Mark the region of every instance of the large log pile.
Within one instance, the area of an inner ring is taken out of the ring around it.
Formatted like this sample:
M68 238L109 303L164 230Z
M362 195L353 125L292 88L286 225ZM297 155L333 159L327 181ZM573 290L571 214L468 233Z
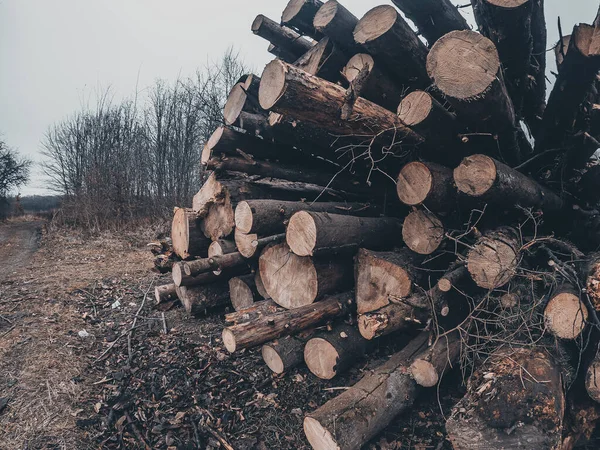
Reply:
M408 345L343 393L307 415L303 428L314 449L359 449L413 403L420 390L438 386L447 370L462 368L468 392L448 417L447 432L455 449L507 448L565 448L573 443L569 417L576 413L570 392L585 389L599 403L600 281L600 201L597 163L590 158L600 144L598 73L600 69L600 20L578 26L557 45L558 76L546 107L546 32L542 0L472 0L479 31L472 31L458 9L448 0L394 0L395 6L377 6L360 19L336 0L290 0L279 23L259 14L251 31L270 42L269 51L277 56L260 75L245 75L230 91L222 123L205 145L201 161L209 176L189 207L175 210L172 228L174 250L181 260L173 266L173 283L156 288L156 302L172 302L177 296L192 315L227 310L221 341L230 353L261 346L265 363L279 375L305 362L313 375L328 380L365 358L374 339L397 332L409 336Z

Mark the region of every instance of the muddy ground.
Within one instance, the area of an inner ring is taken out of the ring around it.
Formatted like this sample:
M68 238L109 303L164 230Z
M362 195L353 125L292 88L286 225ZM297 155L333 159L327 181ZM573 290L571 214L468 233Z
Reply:
M403 335L379 341L369 360L363 361L346 374L330 382L318 380L302 367L282 376L273 376L263 363L257 349L230 356L221 344L222 310L200 320L187 317L181 309L158 311L153 309L152 286L169 280L150 271L153 258L146 245L154 236L151 230L118 237L111 235L88 236L74 232L47 232L42 222L0 224L0 449L205 449L216 448L255 449L309 449L301 427L303 416L356 382L366 370L380 363L403 344ZM429 390L406 415L396 419L386 431L366 447L374 449L449 449L444 433L443 417L461 396L458 375L453 375L437 390Z

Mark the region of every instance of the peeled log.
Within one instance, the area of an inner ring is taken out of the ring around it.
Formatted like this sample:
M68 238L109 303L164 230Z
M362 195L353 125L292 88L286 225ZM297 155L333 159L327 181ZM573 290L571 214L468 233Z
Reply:
M155 295L156 305L160 304L170 302L168 301L173 301L178 299L176 289L176 284L166 284L168 285L155 286Z
M253 33L265 39L280 49L290 53L297 59L314 45L312 42L306 39L293 30L280 25L274 21L262 15L258 15L252 24L251 29Z
M245 234L236 229L235 234L235 240L237 248L241 255L248 259L253 257L264 248L269 245L274 243L276 244L285 242L285 233L271 236L263 238L259 238L257 234Z
M440 37L452 31L459 30L466 30L470 29L469 24L450 0L391 0L417 27L420 33L427 41L430 46L434 44Z
M268 295L278 304L288 309L293 309L312 304L317 300L327 294L342 291L351 287L353 283L351 263L348 259L332 260L326 260L308 257L301 257L292 253L286 244L279 244L266 247L259 259L259 268L261 279Z
M395 135L393 142L388 142L389 147L394 142L402 140L403 147L420 143L423 139L399 120L396 114L362 98L356 99L350 120L342 120L340 114L346 98L346 91L342 87L313 76L281 61L275 60L267 65L262 75L259 96L261 106L266 109L290 116L296 119L317 125L336 135L356 135L364 137L372 137L387 131L388 140L392 138L391 133Z
M286 6L282 14L281 21L282 25L289 26L298 29L301 33L309 36L317 40L321 39L323 35L318 31L315 28L313 24L315 16L323 4L320 0L290 0Z
M362 247L375 250L389 248L400 242L401 228L401 222L394 218L366 218L308 211L301 211L294 214L289 221L286 234L286 241L292 252L299 256L311 256L327 254L353 253Z
M397 184L397 191L399 199L406 205L413 206L424 204L429 210L439 212L447 211L453 209L455 205L456 191L453 185L453 173L451 169L435 163L413 161L404 166L398 175Z
M231 303L235 311L240 311L251 307L261 299L256 289L255 278L254 274L249 274L239 277L234 277L229 280L229 287Z
M515 229L506 227L487 233L479 239L468 253L467 258L467 268L473 279L478 286L485 289L496 289L508 283L515 275L518 267L521 247L519 240L519 235Z
M551 190L544 187L529 177L486 155L473 155L465 158L462 162L454 171L454 180L459 191L472 197L478 198L493 205L514 207L516 205L526 208L532 207L548 213L560 211L564 206L562 199Z
M205 314L207 310L223 306L229 304L229 289L227 283L219 282L221 283L213 283L200 286L190 287L181 286L177 288L177 295L188 313L193 316L197 316Z
M416 209L407 216L402 227L402 237L407 247L416 253L423 255L429 255L435 252L440 246L444 240L445 236L445 229L443 224L435 214L423 209Z
M357 254L355 267L356 279L356 300L358 313L362 314L380 309L399 299L407 297L413 292L413 283L420 279L421 273L418 269L420 262L418 257L406 247L396 252L375 252L361 248Z
M386 66L398 77L399 81L418 87L426 87L430 84L426 69L427 49L414 32L393 6L383 5L372 9L360 19L354 31L355 42L367 49L369 54L385 62Z
M176 208L172 222L171 235L173 245L173 249L180 258L185 259L196 256L202 257L206 255L211 241L204 236L201 227L200 219L194 211L184 208Z
M288 336L263 345L261 353L264 361L272 372L276 374L281 374L290 370L304 362L304 349L306 342L306 337Z
M581 299L577 289L569 285L563 285L553 294L545 308L544 314L546 325L550 332L559 338L571 340L576 339L584 330L588 316L588 312L587 308Z
M376 63L371 55L364 53L357 53L347 63L342 72L347 81L358 90L358 95L391 111L395 110L403 95L403 89L385 71L380 64Z
M368 342L361 336L356 327L344 324L340 324L333 327L331 331L320 332L309 340L304 348L304 361L311 372L320 379L329 380L353 366L356 361L364 356L368 349Z
M353 31L359 20L347 9L335 0L329 0L321 6L314 17L313 24L316 30L327 36L338 45L346 52L352 53L358 50L358 46L354 43Z
M485 448L490 450L517 449L553 449L560 448L565 408L565 397L561 369L548 353L543 350L512 349L498 351L487 360L485 365L477 370L471 377L468 384L468 393L454 408L451 416L446 423L446 429L455 450L472 450Z
M222 335L224 344L227 350L232 353L247 348L254 347L284 336L292 335L301 331L309 329L329 320L344 316L352 311L354 303L353 297L354 292L328 297L317 303L299 308L276 313L268 316L264 316L252 321L225 328Z
M434 347L427 348L429 333L421 333L402 350L392 356L388 362L369 372L356 384L337 397L331 400L307 416L304 421L304 430L308 440L315 450L359 450L362 446L386 427L397 415L408 410L414 402L419 392L419 386L410 373L410 366L416 360L428 360L440 374L451 367L458 358L460 351L460 346L456 344L459 336L451 335L438 341Z
M246 234L253 233L260 235L269 235L284 232L286 224L295 213L301 211L325 212L339 214L346 214L360 216L375 216L379 213L377 208L366 203L322 202L309 203L305 202L296 202L273 200L249 200L240 202L235 209L235 219L236 229Z

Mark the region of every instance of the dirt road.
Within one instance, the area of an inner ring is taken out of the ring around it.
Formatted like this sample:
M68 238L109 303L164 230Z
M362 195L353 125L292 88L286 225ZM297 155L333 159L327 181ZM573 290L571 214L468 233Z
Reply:
M0 281L4 280L18 268L24 266L35 252L37 250L43 222L39 221L31 221L29 222L14 222L0 223Z

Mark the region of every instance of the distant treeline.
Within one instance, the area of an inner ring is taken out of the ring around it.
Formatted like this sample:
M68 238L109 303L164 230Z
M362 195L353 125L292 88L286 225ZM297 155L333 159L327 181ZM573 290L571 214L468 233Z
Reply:
M34 196L12 197L8 198L8 208L10 215L18 214L19 210L26 214L34 214L50 212L57 209L61 206L62 196L54 195L32 195Z

